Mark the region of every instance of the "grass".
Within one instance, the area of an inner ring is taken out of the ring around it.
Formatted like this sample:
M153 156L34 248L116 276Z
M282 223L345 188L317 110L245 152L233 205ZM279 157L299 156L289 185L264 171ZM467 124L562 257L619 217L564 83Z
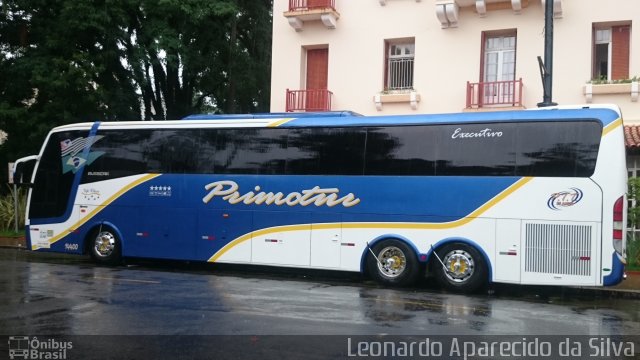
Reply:
M25 235L24 231L20 231L16 232L13 230L0 230L0 237L20 237Z
M636 271L640 270L640 236L631 236L633 235L627 237L627 264L626 269L629 270Z

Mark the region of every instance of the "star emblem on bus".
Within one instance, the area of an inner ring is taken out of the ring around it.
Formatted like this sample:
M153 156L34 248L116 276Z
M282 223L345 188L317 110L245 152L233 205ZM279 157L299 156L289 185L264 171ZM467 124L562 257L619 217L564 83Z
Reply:
M153 186L149 186L149 196L154 197L171 197L172 195L172 187L170 186L163 186L151 185Z

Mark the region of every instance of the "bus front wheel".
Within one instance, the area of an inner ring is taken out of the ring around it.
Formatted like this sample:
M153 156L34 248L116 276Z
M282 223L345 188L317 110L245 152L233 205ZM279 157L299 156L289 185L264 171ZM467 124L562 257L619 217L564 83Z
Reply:
M112 265L118 263L121 259L121 242L116 232L109 228L102 228L94 232L90 239L90 252L93 259L99 263Z
M367 268L372 277L377 281L385 285L402 286L406 286L410 285L415 281L419 271L419 265L414 251L408 245L401 241L392 239L379 242L372 248L370 248L370 252L367 258Z
M464 293L470 293L479 289L487 284L487 268L484 260L481 254L473 247L463 243L452 243L444 246L436 251L438 258L434 257L432 265L438 282L445 288L452 291Z

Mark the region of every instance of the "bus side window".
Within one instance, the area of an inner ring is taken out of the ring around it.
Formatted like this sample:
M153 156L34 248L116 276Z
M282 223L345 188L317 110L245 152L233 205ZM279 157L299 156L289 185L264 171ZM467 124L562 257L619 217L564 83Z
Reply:
M539 122L518 124L517 157L517 174L521 176L574 177L590 177L594 172L602 129L600 124L594 121L572 122Z
M87 183L145 173L148 171L143 152L143 146L149 136L149 131L143 130L107 130L105 131L98 131L97 135L101 136L100 140L92 144L90 152L94 154L93 161L87 165L83 172L82 183Z
M287 148L288 155L286 173L292 175L362 175L364 171L364 159L366 130L362 128L311 128L307 129L292 129L289 133Z
M214 173L221 174L240 174L273 175L283 174L285 169L287 129L274 129L267 128L263 129L218 129L215 143L214 166Z
M215 173L214 169L216 148L216 140L218 129L214 129L204 128L199 131L197 136L198 142L198 149L195 160L197 168L196 173L203 174L211 174Z
M176 174L193 173L197 172L197 159L198 147L197 130L187 129L174 130L172 129L161 129L153 131L146 144L144 153L148 169L147 172L154 173Z
M425 176L434 175L435 171L436 133L434 126L397 126L393 127L368 128L365 161L365 175L372 175L407 176L418 175Z
M438 159L436 167L436 175L443 176L514 176L516 166L515 141L516 136L514 124L508 123L476 124L438 125Z

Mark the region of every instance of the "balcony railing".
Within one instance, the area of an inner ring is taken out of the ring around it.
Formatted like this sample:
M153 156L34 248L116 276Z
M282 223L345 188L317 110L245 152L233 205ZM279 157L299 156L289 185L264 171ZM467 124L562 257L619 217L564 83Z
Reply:
M517 80L474 83L467 82L466 103L466 108L480 108L488 106L505 106L522 107L522 92L523 84L521 78Z
M330 111L331 109L332 92L325 89L297 90L292 90L286 89L286 112L303 111L309 112L318 111Z
M335 11L335 0L289 0L289 11L302 11L309 10L326 8L330 8Z
M392 58L388 60L388 84L387 89L392 90L413 89L414 57L403 57L401 58Z

